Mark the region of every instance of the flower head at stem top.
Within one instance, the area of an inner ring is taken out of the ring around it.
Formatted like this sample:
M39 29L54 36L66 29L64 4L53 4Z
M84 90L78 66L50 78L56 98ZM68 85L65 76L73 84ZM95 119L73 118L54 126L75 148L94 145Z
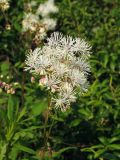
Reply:
M40 79L39 83L49 90L52 94L52 103L55 108L59 108L63 111L64 111L68 108L69 108L71 103L76 101L76 88L80 88L81 93L83 93L87 91L88 84L87 79L88 74L90 71L89 59L91 52L91 48L89 44L82 39L78 38L73 38L69 36L64 37L61 33L57 32L53 32L55 33L51 34L50 38L47 38L47 41L42 48L37 48L33 51L31 52L27 55L26 64L26 70L28 70L33 73L38 75Z

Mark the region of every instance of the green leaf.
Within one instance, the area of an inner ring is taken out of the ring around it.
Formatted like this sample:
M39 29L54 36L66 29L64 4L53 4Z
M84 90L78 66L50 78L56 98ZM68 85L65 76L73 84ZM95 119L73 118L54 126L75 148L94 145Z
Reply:
M20 144L16 144L15 146L18 150L31 154L35 154L36 152L30 148L22 145Z
M79 108L79 113L84 115L86 117L84 118L91 119L93 118L93 113L87 108L81 108L80 110Z
M47 107L48 103L47 105L47 101L48 100L44 99L40 101L33 105L35 106L32 106L32 111L33 115L37 116L41 114Z
M94 158L97 158L101 155L106 151L105 149L101 149L96 152L95 153Z
M79 125L81 121L80 119L76 119L74 120L70 123L70 127L75 127Z
M110 144L108 147L113 150L120 150L120 144Z
M83 152L90 152L95 153L94 148L93 150L90 146L90 148L84 148L80 150Z
M109 55L105 54L104 57L104 67L106 67L109 60Z
M1 66L1 71L4 75L8 74L8 73L10 66L9 62L6 61L2 63Z
M104 148L104 145L98 144L99 145L95 145L90 148L94 149L97 149Z
M54 152L53 155L54 158L57 157L64 152L68 150L75 149L77 148L75 147L68 147L61 149L57 152Z
M5 155L6 151L7 144L3 144L1 141L0 144L1 142L0 147L0 160L4 160Z
M13 118L14 104L14 100L12 95L9 95L8 104L8 110L7 111L8 119L11 121Z
M26 107L23 107L23 108L19 113L17 120L18 123L22 117L26 114Z
M14 116L17 116L18 112L19 105L19 101L18 98L13 95L9 95L8 102L7 114L8 118L10 121L14 119L13 118L15 119L16 117Z
M109 139L108 139L105 137L99 137L99 141L103 144L107 146L108 144L109 146Z
M17 146L13 146L11 151L9 155L9 158L12 160L16 160L19 152L17 148L15 147Z
M56 121L63 122L64 122L64 119L60 117L59 117L56 115L51 115L51 118Z
M120 137L114 137L110 139L110 143L112 143L116 141L120 140Z

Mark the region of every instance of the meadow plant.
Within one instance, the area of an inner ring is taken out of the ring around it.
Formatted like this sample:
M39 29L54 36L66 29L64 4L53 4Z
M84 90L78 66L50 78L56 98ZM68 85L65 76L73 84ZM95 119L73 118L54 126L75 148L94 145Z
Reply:
M0 160L57 160L104 160L120 160L120 154L120 89L119 76L120 72L119 57L120 52L119 33L119 4L118 0L102 0L102 2L89 0L80 1L76 0L14 0L0 0L0 81ZM94 51L95 55L91 53L91 46ZM87 37L88 42L82 37Z

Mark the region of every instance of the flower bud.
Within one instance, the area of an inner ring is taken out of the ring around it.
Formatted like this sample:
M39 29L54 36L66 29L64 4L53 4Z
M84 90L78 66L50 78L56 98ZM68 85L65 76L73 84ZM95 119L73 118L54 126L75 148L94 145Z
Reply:
M46 77L42 77L39 81L39 85L42 86L46 85L47 81L47 78Z
M19 83L18 82L14 82L14 86L17 86Z
M12 88L11 87L10 92L11 94L15 94L15 90Z
M11 92L10 88L8 91L7 89L7 94L10 94Z
M3 78L5 76L1 75L0 74L0 78Z
M10 24L6 24L5 28L7 29L5 30L11 30L11 25Z
M31 77L31 83L35 83L35 78L33 77Z

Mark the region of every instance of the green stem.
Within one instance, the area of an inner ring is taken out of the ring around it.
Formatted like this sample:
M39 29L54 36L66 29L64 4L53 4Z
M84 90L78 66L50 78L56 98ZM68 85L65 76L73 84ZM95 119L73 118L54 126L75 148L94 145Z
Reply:
M51 103L51 94L49 91L48 96L48 107L45 113L45 117L44 126L44 147L46 151L48 148L48 140L50 136L52 129L52 128L54 124L54 119L52 119L50 127L49 127L47 131L47 129L48 121L50 117Z
M49 138L52 130L52 128L54 124L54 119L52 119L52 122L48 131L47 140L46 140L47 142Z
M44 127L44 145L45 151L47 148L47 126L48 120L48 116L45 116ZM48 112L48 111L49 110L45 111Z
M2 13L6 23L9 23L8 18L5 12L3 10Z
M48 147L47 145L48 139L47 127L49 116L49 109L51 105L51 96L49 92L48 93L48 106L46 111L45 112L45 116L44 114L45 119L44 124L44 147L46 151Z

